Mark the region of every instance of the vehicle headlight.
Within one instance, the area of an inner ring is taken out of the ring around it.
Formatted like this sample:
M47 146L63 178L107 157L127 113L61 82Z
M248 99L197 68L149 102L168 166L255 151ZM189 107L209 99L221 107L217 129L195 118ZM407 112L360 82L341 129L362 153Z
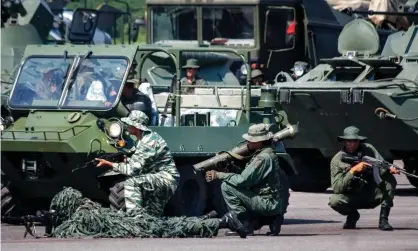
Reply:
M297 62L296 62L293 69L294 73L296 77L301 77L305 72L307 68L307 65L305 63Z
M112 138L116 138L120 136L122 132L122 128L120 124L117 122L113 122L115 123L111 123L109 127L109 134Z
M247 75L247 69L245 64L242 64L241 68L240 69L242 75Z

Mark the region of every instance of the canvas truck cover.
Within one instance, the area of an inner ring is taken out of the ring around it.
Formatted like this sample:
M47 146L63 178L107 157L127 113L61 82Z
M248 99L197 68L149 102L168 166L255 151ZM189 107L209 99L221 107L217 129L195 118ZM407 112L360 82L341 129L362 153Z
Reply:
M331 7L340 11L348 8L352 8L354 10L368 10L390 12L398 12L399 6L405 4L408 0L326 0ZM403 16L385 15L372 15L374 16L369 16L372 21L379 27L385 19L386 20L395 24L397 28L402 28L407 29L409 26L407 19Z

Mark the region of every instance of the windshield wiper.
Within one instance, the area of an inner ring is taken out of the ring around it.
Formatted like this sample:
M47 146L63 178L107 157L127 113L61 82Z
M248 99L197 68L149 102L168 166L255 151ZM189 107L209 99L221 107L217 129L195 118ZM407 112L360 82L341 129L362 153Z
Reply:
M80 66L82 62L83 61L88 58L92 55L92 51L88 51L77 63L76 66L72 69L74 69L70 74L70 83L68 87L68 91L71 90L72 86L74 85L75 79L76 78L73 78L79 70Z
M68 75L68 73L70 69L70 64L67 64L67 65L64 76L63 77L61 87L61 91L63 90L65 85L65 81ZM66 49L64 52L63 58L64 56L63 60L64 58L64 64L68 63L67 62L68 52Z

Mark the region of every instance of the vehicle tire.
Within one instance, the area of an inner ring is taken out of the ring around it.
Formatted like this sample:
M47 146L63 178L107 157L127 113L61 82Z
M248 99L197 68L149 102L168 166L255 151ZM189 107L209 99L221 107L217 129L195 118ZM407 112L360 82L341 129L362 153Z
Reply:
M113 186L111 186L109 190L110 190L109 196L110 208L117 210L127 211L126 210L126 208L124 194L124 181L116 181L118 182L114 182Z
M293 157L294 163L296 168L298 172L298 175L293 175L288 177L290 187L292 191L299 192L308 192L321 193L326 191L330 186L330 171L325 161L317 161L307 158L311 161L312 165L309 165L303 161L300 157Z
M203 215L206 205L207 196L206 191L207 191L206 182L204 178L204 174L200 172L196 173L191 165L186 165L184 166L179 166L178 168L180 175L180 181L176 191L169 203L170 207L173 211L174 215L179 216L199 216Z

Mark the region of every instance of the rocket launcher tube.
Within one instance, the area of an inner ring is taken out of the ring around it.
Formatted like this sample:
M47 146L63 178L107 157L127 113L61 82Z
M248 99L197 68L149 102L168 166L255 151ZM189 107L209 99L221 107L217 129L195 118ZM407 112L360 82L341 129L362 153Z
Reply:
M207 171L213 168L219 163L227 161L233 159L243 160L245 156L249 155L251 152L248 147L247 144L243 144L243 145L235 147L229 151L224 151L219 153L213 157L198 163L193 166L196 171ZM294 135L298 133L298 124L294 125L288 125L283 129L273 135L272 140L276 142L289 138L293 137Z

